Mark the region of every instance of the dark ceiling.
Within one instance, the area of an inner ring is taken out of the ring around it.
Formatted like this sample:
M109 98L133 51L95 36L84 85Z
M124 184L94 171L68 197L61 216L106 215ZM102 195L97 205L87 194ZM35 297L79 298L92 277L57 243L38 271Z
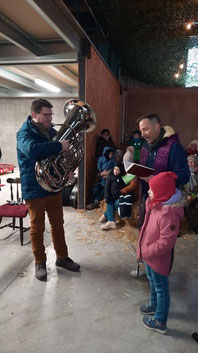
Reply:
M70 9L95 45L115 72L116 63L117 57L120 64L122 74L126 74L137 80L147 83L165 87L178 86L185 86L190 73L192 77L189 86L198 86L198 0L79 0L63 0ZM190 48L195 48L191 53L192 62L190 64L188 58ZM187 31L186 26L188 23L192 23L191 29ZM179 64L184 64L184 67L180 68ZM178 77L174 76L178 73Z

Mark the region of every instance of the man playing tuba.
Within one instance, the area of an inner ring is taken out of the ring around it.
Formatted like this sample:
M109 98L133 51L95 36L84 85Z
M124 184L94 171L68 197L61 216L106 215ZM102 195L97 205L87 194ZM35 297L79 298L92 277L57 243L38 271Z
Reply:
M79 271L80 265L74 262L68 255L68 250L65 240L63 224L62 196L61 191L57 192L51 192L47 191L40 186L36 178L35 171L35 165L37 161L50 157L60 152L69 150L69 140L64 139L61 141L54 142L53 139L57 131L52 127L52 104L48 101L43 99L39 99L32 102L31 110L31 114L27 119L17 133L17 153L21 179L22 191L22 195L28 207L31 223L30 235L32 244L32 248L35 259L35 275L38 280L47 281L46 260L46 255L43 239L45 224L45 211L47 213L51 227L51 234L56 254L56 266L62 267L72 271Z

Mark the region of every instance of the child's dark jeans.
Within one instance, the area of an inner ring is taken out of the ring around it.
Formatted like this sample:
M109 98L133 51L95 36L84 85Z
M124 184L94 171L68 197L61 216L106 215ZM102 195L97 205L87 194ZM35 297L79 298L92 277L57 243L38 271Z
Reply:
M106 217L108 221L115 221L115 212L118 208L119 202L118 200L114 201L114 202L112 201L111 203L107 203L107 211L104 212L104 214Z
M155 307L156 307L156 309L154 317L158 322L162 324L167 322L168 315L170 303L170 296L169 291L168 276L165 276L161 275L153 270L149 265L145 264L146 266L147 277L150 283L151 305Z

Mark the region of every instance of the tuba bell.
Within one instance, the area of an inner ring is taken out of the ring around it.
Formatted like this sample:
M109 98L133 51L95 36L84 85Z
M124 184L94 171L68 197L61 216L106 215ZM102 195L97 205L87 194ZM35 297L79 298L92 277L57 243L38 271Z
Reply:
M83 138L83 132L92 132L96 125L96 116L94 111L87 103L74 99L66 102L64 106L64 114L66 118L60 129L54 137L53 141L60 141L67 138L70 142L68 151L62 151L58 154L36 162L35 168L36 178L42 188L50 192L56 192L61 190L64 186L69 185L68 177L70 172L73 172L79 165L84 155Z

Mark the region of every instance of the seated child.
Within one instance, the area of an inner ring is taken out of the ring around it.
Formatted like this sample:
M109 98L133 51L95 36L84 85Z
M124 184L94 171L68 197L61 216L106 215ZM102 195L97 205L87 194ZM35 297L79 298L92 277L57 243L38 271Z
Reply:
M133 146L134 148L134 161L135 163L139 163L140 159L140 151L142 147L143 143L143 140L141 138L141 132L139 130L135 130L133 133L133 134L130 138L128 142L128 146Z
M107 207L107 211L100 217L99 222L106 223L100 227L104 230L114 229L116 228L115 217L115 211L118 209L119 216L123 219L131 217L132 201L136 198L138 199L138 188L137 177L135 177L127 186L123 180L123 177L125 173L123 164L121 163L115 166L113 170L110 174L107 180L105 190L105 196Z
M99 221L102 223L106 222L105 224L100 227L104 230L114 229L116 228L115 217L115 212L117 209L119 204L118 200L120 195L120 191L125 185L125 184L122 178L125 172L124 171L124 167L122 163L115 165L113 169L110 173L107 179L105 189L105 198L107 206L107 211L100 217Z
M142 317L142 323L146 328L165 335L167 331L167 322L170 303L170 296L168 284L168 277L171 270L173 259L173 249L179 233L180 222L184 213L183 208L182 193L177 189L175 182L178 176L173 172L162 172L152 177L149 181L149 196L146 202L146 212L145 219L140 232L138 243L137 258L144 261L146 267L147 277L150 283L150 302L139 307L140 314L146 315ZM147 315L154 315L154 317L149 316Z

